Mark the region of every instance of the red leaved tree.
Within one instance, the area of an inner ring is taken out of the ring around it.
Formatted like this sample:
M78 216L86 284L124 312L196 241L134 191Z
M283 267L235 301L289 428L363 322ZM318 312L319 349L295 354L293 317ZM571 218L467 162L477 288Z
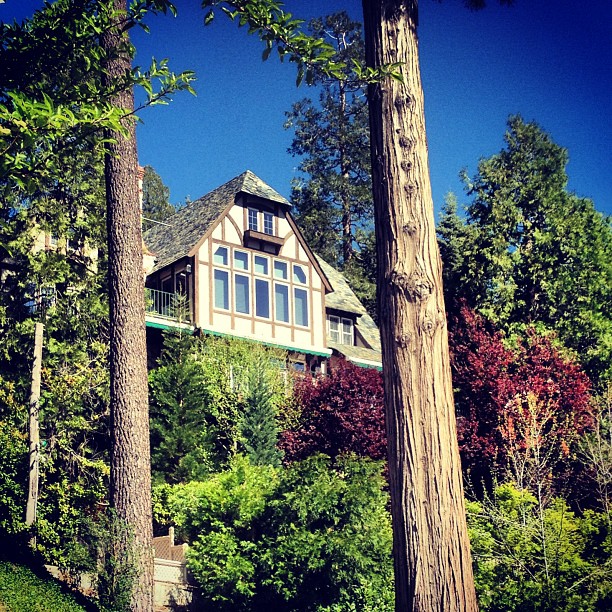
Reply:
M510 348L504 345L502 334L484 319L463 305L458 314L450 323L450 340L458 421L458 433L464 470L471 478L474 485L490 482L496 471L501 477L509 469L514 476L518 465L536 452L546 457L547 475L556 490L567 477L573 448L579 437L593 425L589 378L573 360L561 354L548 336L541 336L532 328Z
M304 377L296 381L294 395L299 414L296 425L282 433L280 443L287 461L300 460L319 452L334 457L340 454L350 452L377 460L386 459L386 441L382 379L381 373L372 369L361 368L347 362L340 362L328 376Z

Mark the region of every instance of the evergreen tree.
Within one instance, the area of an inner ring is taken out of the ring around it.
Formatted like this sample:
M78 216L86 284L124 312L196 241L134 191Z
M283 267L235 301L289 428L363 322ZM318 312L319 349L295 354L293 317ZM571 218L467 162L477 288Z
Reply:
M146 228L152 225L151 220L164 222L169 217L176 211L175 207L169 202L170 189L164 184L162 179L152 166L146 165L144 169L142 200L144 228Z
M346 64L343 80L331 79L318 69L314 71L312 83L321 87L317 104L308 98L296 103L287 115L286 127L294 129L295 133L289 152L301 158L299 168L307 177L294 182L292 199L300 226L312 248L333 265L342 267L348 264L354 256L359 235L357 231L373 233L370 169L368 150L367 106L363 84L351 80L352 59L363 61L364 51L361 25L351 20L345 12L310 21L309 30L313 36L331 41L337 51L333 60Z
M611 377L612 332L612 226L609 220L596 211L592 202L568 192L566 168L568 153L535 123L527 123L517 116L509 118L505 150L479 162L477 175L471 180L464 176L467 192L474 198L466 208L466 219L462 222L452 208L447 208L439 229L447 276L446 295L448 304L462 299L508 331L536 323L556 331L566 346L574 349L594 382Z
M265 362L265 355L259 355L249 366L244 412L240 421L240 433L248 459L254 465L270 465L279 467L282 455L278 448L279 430L273 383L270 379L270 368Z

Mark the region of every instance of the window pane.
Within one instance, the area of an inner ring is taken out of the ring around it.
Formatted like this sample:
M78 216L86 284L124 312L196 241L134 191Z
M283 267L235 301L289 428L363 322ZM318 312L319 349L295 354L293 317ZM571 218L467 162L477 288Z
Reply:
M249 208L248 211L248 224L249 230L258 231L258 211L254 209Z
M271 317L270 316L269 289L269 285L268 281L260 279L256 279L255 282L256 316L267 318Z
M353 328L352 321L348 319L342 319L342 343L348 345L353 345Z
M235 274L235 308L237 313L249 314L250 310L249 289L249 277L239 274Z
M303 267L298 265L293 265L293 273L294 281L302 284L306 284L306 272Z
M289 322L289 288L288 286L276 283L275 286L275 319L278 321Z
M234 251L234 268L242 270L249 270L249 257L248 253L239 251Z
M280 261L274 261L274 274L276 278L284 280L288 280L288 263Z
M294 289L295 319L295 324L298 325L308 327L308 295L307 290L296 288Z
M228 265L228 247L219 246L214 253L214 263L226 266Z
M271 213L265 212L263 214L264 229L264 233L271 235L274 233L273 230L273 216Z
M227 271L219 270L214 270L214 283L215 307L218 308L229 310L229 276Z
M332 341L336 342L340 342L339 323L339 318L334 316L329 316L329 334Z
M268 275L269 271L269 261L267 257L255 255L254 260L254 271L259 274L263 274Z

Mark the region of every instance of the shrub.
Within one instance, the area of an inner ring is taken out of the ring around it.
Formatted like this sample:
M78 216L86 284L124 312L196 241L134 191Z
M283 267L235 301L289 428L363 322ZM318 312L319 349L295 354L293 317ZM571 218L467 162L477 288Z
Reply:
M381 373L373 369L361 368L345 361L338 364L328 376L304 377L295 382L294 395L299 415L296 424L282 433L280 444L287 461L297 461L321 452L333 458L346 452L377 460L386 459L386 440L382 378Z
M85 612L85 608L78 604L74 596L65 592L65 590L58 582L51 578L44 579L38 576L27 567L4 561L0 561L0 609L10 612Z
M164 487L165 504L163 510L190 542L188 564L200 586L204 609L227 610L331 611L368 610L375 611L393 610L393 600L390 520L386 508L388 501L380 474L380 465L363 459L340 458L335 462L320 454L286 469L251 465L244 457L236 457L228 471L212 476L209 481Z
M591 612L608 609L612 601L612 570L609 557L612 541L606 516L588 511L582 517L570 511L565 501L560 498L553 499L548 507L543 507L533 495L510 484L503 484L496 488L492 497L487 497L481 502L468 502L467 509L476 587L482 612Z
M589 379L578 365L554 346L550 337L538 335L534 329L528 330L523 338L517 338L513 347L506 346L503 336L483 318L464 306L457 317L451 321L450 343L458 421L458 434L464 470L476 485L483 480L491 484L496 471L503 475L511 467L510 450L525 452L529 444L528 426L535 425L540 429L540 440L544 442L549 462L547 468L553 475L553 489L560 491L568 479L568 461L580 436L593 425Z

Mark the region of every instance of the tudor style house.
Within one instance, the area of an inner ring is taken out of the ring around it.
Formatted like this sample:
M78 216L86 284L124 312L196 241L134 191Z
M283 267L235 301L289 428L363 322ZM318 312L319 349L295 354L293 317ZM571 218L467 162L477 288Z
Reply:
M204 333L245 338L280 347L288 351L290 361L295 369L324 372L329 362L341 356L365 367L381 367L380 342L377 328L341 274L312 252L291 215L289 202L250 171L246 172L179 210L163 225L156 225L144 233L147 257L153 260L146 277L147 297L147 326L151 344L155 344L159 330L179 324L199 329Z

